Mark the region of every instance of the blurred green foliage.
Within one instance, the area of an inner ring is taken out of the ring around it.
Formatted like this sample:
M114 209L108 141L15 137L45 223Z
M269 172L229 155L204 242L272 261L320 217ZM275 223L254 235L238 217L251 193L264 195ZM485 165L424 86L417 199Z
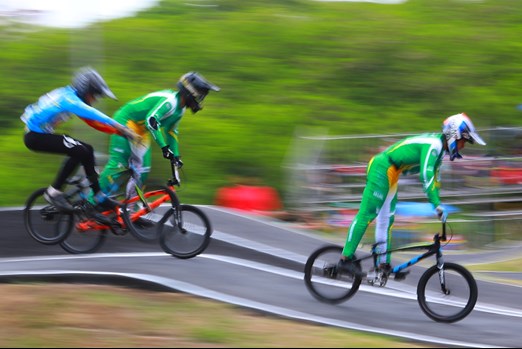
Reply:
M180 126L181 149L188 181L179 196L187 203L212 204L217 187L231 184L233 177L256 178L285 194L285 161L297 127L320 127L332 135L369 133L374 134L439 130L443 118L456 113L467 112L479 128L520 125L520 113L515 106L521 103L522 1L504 0L465 1L449 0L410 0L400 5L342 2L319 2L307 0L218 0L205 2L206 6L194 6L182 0L164 0L156 7L129 18L100 23L81 29L27 28L14 24L0 27L0 85L1 153L0 175L1 187L0 206L22 205L29 193L51 182L62 159L56 156L31 153L23 144L19 116L27 105L49 90L67 84L74 69L86 63L98 67L120 101L105 101L96 106L110 115L123 103L144 93L174 86L179 76L187 71L196 70L223 89L218 93L211 92L205 102L205 109L196 115L187 112ZM108 136L82 126L76 119L63 127L75 137L92 141L98 151L105 154ZM154 153L152 180L165 181L169 170L159 150Z

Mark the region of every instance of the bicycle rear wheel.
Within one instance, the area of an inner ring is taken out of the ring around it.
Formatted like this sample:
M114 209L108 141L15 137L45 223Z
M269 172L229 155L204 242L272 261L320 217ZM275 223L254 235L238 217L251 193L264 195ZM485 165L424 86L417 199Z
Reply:
M417 289L417 298L421 308L426 315L435 321L449 323L455 322L460 320L467 316L473 309L476 303L478 296L478 289L475 280L470 272L462 266L454 263L445 263L443 266L443 278L445 290L443 290L439 268L435 265L429 268L420 278Z
M340 258L343 248L336 245L326 245L313 252L309 257L305 265L304 276L305 285L311 294L318 300L326 303L335 304L345 301L352 297L358 290L360 286L362 278L342 273L337 271L337 264ZM359 262L355 262L356 266L360 269L361 267Z
M143 193L143 197L136 196L127 200L123 206L121 214L126 227L134 237L143 242L149 242L157 240L159 232L158 222L162 219L168 209L178 204L178 199L173 191L166 187L160 187L153 190L148 190ZM150 211L145 209L148 204Z
M56 208L45 200L43 196L46 188L41 188L32 193L26 202L23 214L25 227L31 237L38 242L47 245L58 244L66 238L73 228L74 220L74 213L62 213Z
M191 205L180 205L178 211L174 208L170 209L164 216L161 221L159 227L160 244L163 250L175 257L182 259L192 258L205 250L209 244L212 232L212 229L210 221L204 212L200 209Z

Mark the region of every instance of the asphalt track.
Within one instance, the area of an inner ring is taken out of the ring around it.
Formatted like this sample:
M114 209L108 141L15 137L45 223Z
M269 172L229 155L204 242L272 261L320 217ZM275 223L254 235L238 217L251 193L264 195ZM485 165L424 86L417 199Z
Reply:
M416 299L416 284L423 270L422 266L414 266L405 281L398 282L390 280L385 288L372 287L363 285L358 293L348 301L337 305L320 303L310 295L303 282L303 267L309 254L327 241L313 233L289 229L287 225L260 217L248 216L243 213L210 206L199 206L208 214L214 229L211 243L205 252L193 259L181 260L164 253L156 243L145 244L136 240L131 236L110 236L98 253L87 255L69 255L58 246L44 246L35 241L26 233L23 225L21 208L5 208L0 211L0 282L35 281L50 281L112 284L166 291L188 293L296 320L389 335L446 347L519 347L522 336L522 282L520 273L496 274L473 272L479 287L479 299L472 313L461 321L451 324L438 323L428 318L420 309ZM477 253L453 252L446 255L446 261L461 263L486 263L519 257L521 244L517 243Z

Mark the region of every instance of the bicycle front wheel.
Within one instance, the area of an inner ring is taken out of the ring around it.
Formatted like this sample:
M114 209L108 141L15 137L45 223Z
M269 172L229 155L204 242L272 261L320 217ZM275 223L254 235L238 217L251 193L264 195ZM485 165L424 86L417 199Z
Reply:
M60 212L57 208L50 204L45 200L43 194L47 188L41 188L31 194L26 203L23 214L25 227L31 237L38 242L47 245L58 244L66 238L73 228L74 220L74 214Z
M134 237L143 242L149 242L157 240L159 232L159 222L163 217L168 209L178 204L178 200L175 193L167 187L160 187L160 188L146 191L142 196L136 196L126 201L122 209L122 217L126 227Z
M305 284L309 292L318 300L326 303L335 304L340 303L349 299L358 291L362 278L357 276L349 275L337 271L337 264L340 258L343 248L336 245L326 245L313 252L309 257L305 265L304 278ZM359 269L361 263L355 262Z
M435 265L429 268L421 277L418 284L417 293L418 303L425 314L432 319L438 322L452 323L460 320L466 317L473 309L476 303L478 296L478 290L476 282L471 273L462 266L454 263L444 263L442 271Z
M210 221L204 212L200 209L191 205L180 205L178 210L174 208L170 209L164 216L161 221L159 227L160 244L163 250L175 257L182 259L192 258L205 250L209 244L212 232L212 229Z

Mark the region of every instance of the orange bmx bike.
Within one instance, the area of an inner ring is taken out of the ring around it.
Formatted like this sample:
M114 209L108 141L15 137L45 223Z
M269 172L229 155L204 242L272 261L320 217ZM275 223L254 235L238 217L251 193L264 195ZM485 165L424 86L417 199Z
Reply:
M140 241L148 242L158 240L162 249L177 258L191 258L203 252L209 244L212 231L210 221L204 212L196 206L181 204L174 187L180 185L179 173L177 168L171 163L172 177L167 181L167 185L145 191L141 190L136 172L131 168L128 173L135 178L135 188L137 195L120 200L121 204L117 209L103 212L93 212L94 208L87 199L85 194L89 189L84 176L76 176L68 180L68 188L65 192L66 196L75 208L73 212L62 212L45 200L43 196L45 188L38 189L28 197L24 210L24 221L26 229L30 236L40 243L47 245L59 244L63 249L72 254L91 253L98 251L105 241L108 232L121 236L129 232Z

